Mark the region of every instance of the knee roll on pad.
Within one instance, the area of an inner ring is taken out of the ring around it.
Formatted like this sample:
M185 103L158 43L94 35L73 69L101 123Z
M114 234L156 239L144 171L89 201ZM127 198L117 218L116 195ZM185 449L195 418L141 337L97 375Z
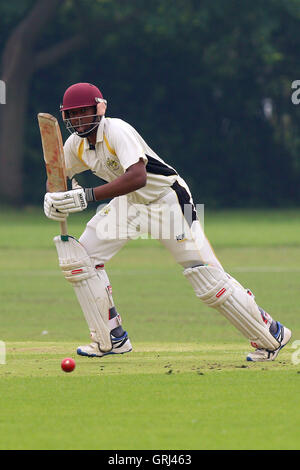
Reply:
M271 334L263 321L258 307L251 292L249 293L233 278L220 269L212 266L199 266L185 269L183 274L191 283L197 296L210 307L215 308L223 315L246 337L251 341L255 342L259 347L273 350L279 348L279 343Z
M107 275L101 270L96 270L91 260L84 247L74 238L68 235L68 240L63 241L59 235L53 239L58 253L59 263L60 267L64 276L73 286L78 300L80 304L87 322L91 331L95 331L95 340L99 343L99 347L102 352L108 352L112 349L112 345L110 332L112 328L111 320L109 320L109 310L112 305L111 296L106 284Z

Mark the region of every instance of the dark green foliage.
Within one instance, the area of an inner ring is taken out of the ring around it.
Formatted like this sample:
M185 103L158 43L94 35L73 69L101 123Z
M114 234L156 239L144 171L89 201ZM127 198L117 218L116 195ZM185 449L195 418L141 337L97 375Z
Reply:
M82 45L54 64L35 73L31 82L24 153L24 173L31 176L25 184L25 198L28 203L39 203L43 197L45 176L36 119L37 111L49 112L59 116L59 105L66 87L78 81L89 81L98 85L109 102L107 115L124 119L135 126L152 148L178 170L192 188L195 202L219 206L286 206L300 204L299 123L299 108L291 103L291 83L300 78L298 55L300 50L300 3L295 0L262 0L238 2L234 0L195 1L191 0L111 1L69 0L63 2L54 20L47 26L37 46L37 51L48 48L75 34L82 33ZM35 2L23 0L21 9L3 4L0 9L4 19L2 40L18 22L25 11L29 11ZM273 108L272 117L266 118L263 104L267 98L271 100ZM32 176L36 184L32 194Z

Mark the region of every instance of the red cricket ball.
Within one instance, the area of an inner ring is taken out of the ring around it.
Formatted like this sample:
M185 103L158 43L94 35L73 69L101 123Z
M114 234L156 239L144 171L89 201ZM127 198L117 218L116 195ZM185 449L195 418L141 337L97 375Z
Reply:
M61 363L61 367L64 372L72 372L75 368L76 365L75 361L71 358L64 358Z

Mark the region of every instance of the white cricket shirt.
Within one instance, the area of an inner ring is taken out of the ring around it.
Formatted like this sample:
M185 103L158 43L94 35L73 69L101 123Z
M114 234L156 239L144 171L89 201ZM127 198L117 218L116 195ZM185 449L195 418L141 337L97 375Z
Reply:
M124 173L132 165L138 162L142 157L146 165L147 177L147 185L127 195L131 202L147 204L156 200L175 182L178 177L177 173L172 167L167 164L151 149L134 128L123 120L116 118L108 118L102 117L101 121L98 127L95 149L91 149L87 138L82 138L74 133L65 141L64 150L67 175L70 179L76 174L89 170L107 182L112 181Z

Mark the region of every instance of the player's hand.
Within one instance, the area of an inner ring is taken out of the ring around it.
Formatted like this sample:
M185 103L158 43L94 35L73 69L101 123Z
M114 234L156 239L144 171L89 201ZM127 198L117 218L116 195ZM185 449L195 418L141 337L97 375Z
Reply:
M46 193L44 199L44 212L46 216L50 219L60 222L61 222L65 221L68 215L69 214L59 212L52 204L51 193Z
M58 192L48 193L51 197L53 207L60 212L64 214L79 212L87 208L87 203L84 189L82 187L64 192Z

